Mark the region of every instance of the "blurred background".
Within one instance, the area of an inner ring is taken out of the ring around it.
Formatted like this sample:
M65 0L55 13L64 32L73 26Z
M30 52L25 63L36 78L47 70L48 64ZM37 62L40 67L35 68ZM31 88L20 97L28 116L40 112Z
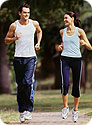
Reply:
M5 94L12 93L10 94L16 93L16 87L17 89L13 68L13 63L14 47L14 43L13 43L9 45L5 45L4 40L10 24L16 20L19 19L18 12L18 8L22 3L26 3L30 5L31 7L31 13L30 18L38 21L41 27L43 32L43 36L41 44L41 49L38 53L37 51L38 60L36 69L35 74L35 89L38 90L45 90L60 89L60 82L61 84L60 77L60 54L57 50L57 45L61 43L61 38L59 34L60 29L65 27L64 26L64 22L63 20L65 12L70 11L74 11L77 15L81 22L81 26L85 31L90 42L92 45L92 9L91 5L87 2L82 0L33 0L9 0L5 2L1 5L0 12L0 94L7 93ZM84 93L85 93L87 88L92 89L92 52L86 49L85 47L81 46L81 50L83 63L82 76L81 83L81 87ZM70 78L70 86L72 86L72 79L71 77L72 73L71 71ZM37 41L35 36L35 38L35 44Z

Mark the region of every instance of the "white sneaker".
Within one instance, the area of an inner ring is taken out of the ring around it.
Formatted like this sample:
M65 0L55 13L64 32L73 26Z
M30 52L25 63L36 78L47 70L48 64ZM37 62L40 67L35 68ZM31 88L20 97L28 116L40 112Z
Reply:
M25 118L25 120L31 120L32 118L32 113L28 111L26 111Z
M66 107L62 109L62 118L65 119L67 118L69 111L69 107Z
M25 117L26 111L22 112L24 113L20 113L20 119L21 123L25 122Z
M0 118L0 125L7 125L4 123L3 122Z
M76 111L75 112L73 107L72 112L72 120L75 122L79 121L78 120L78 110Z
M28 111L24 111L23 113L20 113L20 119L21 123L25 122L27 120L31 120L32 118L32 113Z

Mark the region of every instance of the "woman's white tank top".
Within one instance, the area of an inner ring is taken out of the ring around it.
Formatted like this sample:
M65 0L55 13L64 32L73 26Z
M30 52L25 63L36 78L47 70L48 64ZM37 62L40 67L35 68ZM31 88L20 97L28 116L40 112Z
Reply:
M75 57L78 58L76 57L80 58L81 57L80 46L80 38L78 36L78 27L76 27L74 34L71 36L67 35L67 31L66 33L67 28L64 28L63 37L63 42L64 46L63 44L63 50L61 54L63 56L71 57Z

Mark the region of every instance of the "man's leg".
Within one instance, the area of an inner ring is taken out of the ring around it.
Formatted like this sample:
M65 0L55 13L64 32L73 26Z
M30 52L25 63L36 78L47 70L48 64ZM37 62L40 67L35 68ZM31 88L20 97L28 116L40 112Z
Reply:
M32 112L33 110L33 97L32 97L34 94L34 89L32 85L33 83L34 85L34 74L36 63L36 59L37 61L36 57L30 57L26 62L25 64L26 68L25 69L25 73L24 77L23 82L25 85L25 94L26 98L25 96L26 107L26 111Z
M25 101L25 96L23 84L24 68L23 62L23 58L14 57L13 63L14 67L15 75L17 86L17 96L18 108L19 112L24 112L25 110L25 104L26 106Z
M24 69L23 58L15 57L13 61L14 68L16 81L17 85L17 95L18 109L20 113L20 120L21 122L25 122L25 117L26 111L25 106L26 108L25 97L25 93L23 83L24 72L25 70Z

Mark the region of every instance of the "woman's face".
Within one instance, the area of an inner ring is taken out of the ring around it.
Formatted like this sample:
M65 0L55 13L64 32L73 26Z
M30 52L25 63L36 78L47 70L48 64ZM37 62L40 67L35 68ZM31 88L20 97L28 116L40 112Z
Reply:
M67 14L64 15L64 20L65 26L68 26L72 24L73 20L73 18L72 18Z

